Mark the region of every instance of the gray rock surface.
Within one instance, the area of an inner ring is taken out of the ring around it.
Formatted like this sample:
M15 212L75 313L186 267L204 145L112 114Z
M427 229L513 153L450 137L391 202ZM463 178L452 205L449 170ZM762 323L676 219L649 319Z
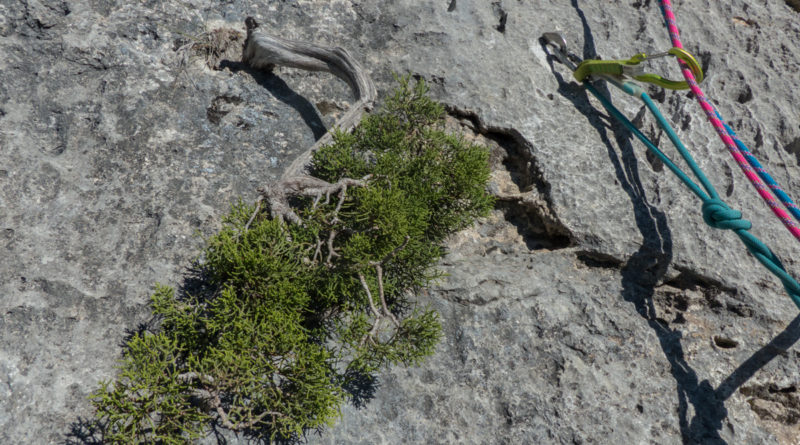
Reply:
M453 238L444 267L450 276L419 298L441 311L446 335L435 356L420 367L388 369L360 403L346 406L336 427L308 435L308 443L796 443L800 429L799 356L800 318L778 281L756 263L733 234L705 227L697 200L600 111L560 65L548 58L538 39L544 31L563 31L573 51L585 57L620 58L669 46L656 1L371 0L225 1L0 0L0 439L0 443L81 443L80 422L93 415L87 399L99 380L112 378L124 336L149 319L147 296L155 281L178 285L207 235L215 231L227 206L237 198L254 199L256 186L277 175L347 107L351 98L345 85L331 76L281 69L272 74L255 73L238 64L236 34L214 34L205 56L187 48L203 34L221 27L242 31L245 16L254 15L266 29L282 36L347 47L371 72L382 93L393 88L392 72L411 72L431 82L434 96L451 107L455 126L494 146L494 192L506 197L491 218ZM705 91L771 173L796 198L800 198L800 15L795 1L732 1L675 2L684 43L706 66ZM797 244L754 193L695 104L684 92L653 95L730 205L741 210L796 277L800 271ZM614 92L614 102L631 117L640 112L641 104ZM659 139L654 122L645 115L642 131ZM672 62L653 67L680 76Z

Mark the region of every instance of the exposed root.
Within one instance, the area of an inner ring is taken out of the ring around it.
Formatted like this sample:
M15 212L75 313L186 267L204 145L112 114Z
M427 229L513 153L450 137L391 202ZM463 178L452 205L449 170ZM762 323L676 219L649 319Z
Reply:
M256 209L245 228L247 228L260 210L260 202L265 199L270 209L270 215L274 219L299 225L303 225L301 218L294 212L289 202L291 197L314 197L314 202L312 208L316 208L323 195L327 205L330 201L330 195L338 192L339 201L333 213L331 224L338 222L338 214L346 197L347 187L364 187L372 175L368 175L360 179L343 178L333 184L318 178L306 175L302 175L288 178L284 178L258 189L261 196L257 199Z

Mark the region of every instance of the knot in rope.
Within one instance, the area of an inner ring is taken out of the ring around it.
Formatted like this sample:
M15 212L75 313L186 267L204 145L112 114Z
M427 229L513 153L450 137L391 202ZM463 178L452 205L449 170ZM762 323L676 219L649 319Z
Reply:
M719 198L712 185L651 99L641 88L635 89L628 83L619 83L612 80L612 84L617 86L627 93L641 98L659 122L660 127L664 130L701 184L701 188L648 138L603 95L589 83L584 84L585 88L617 119L653 153L697 196L703 201L702 212L704 221L712 228L732 230L741 240L752 255L773 274L779 278L795 305L800 309L800 284L788 274L778 257L762 242L748 231L752 226L751 222L742 218L742 213L732 209ZM662 0L662 5L669 0ZM562 43L560 51L564 51Z
M742 218L742 212L732 209L725 203L718 199L709 199L704 201L702 208L703 220L710 226L717 229L742 230L748 230L752 227L752 223L748 220Z
M761 241L748 231L753 225L750 221L742 218L742 212L732 209L725 203L718 199L708 199L703 202L702 211L704 220L710 227L733 230L739 237L753 256L757 259L769 270L780 279L785 289L797 307L800 308L800 285L787 273L778 257Z

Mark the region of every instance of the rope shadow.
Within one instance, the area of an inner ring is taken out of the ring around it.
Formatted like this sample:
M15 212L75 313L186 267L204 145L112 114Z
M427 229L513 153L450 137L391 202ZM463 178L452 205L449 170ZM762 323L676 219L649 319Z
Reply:
M665 214L648 202L639 174L637 160L630 131L609 121L611 117L607 117L592 106L585 90L573 82L568 82L554 69L553 56L548 60L559 84L558 92L573 103L595 129L606 147L608 157L614 168L616 179L631 201L636 225L643 238L643 244L628 260L621 270L622 298L626 301L633 303L636 310L657 336L662 350L668 361L678 389L680 428L685 441L688 435L688 424L686 420L689 402L694 406L696 412L702 412L707 402L710 385L698 383L697 373L686 362L681 342L682 332L670 328L657 318L653 298L656 284L665 274L672 259L672 239ZM571 0L571 4L581 20L584 34L583 59L588 59L597 57L594 40L584 13L580 8L577 0ZM599 83L596 88L607 97L611 97L607 86ZM616 151L609 135L609 129L620 152ZM712 442L722 441L717 433ZM711 404L716 408L720 404Z
M787 350L791 348L800 338L800 313L785 329L768 343L755 352L727 377L712 393L715 402L721 405L729 398L746 382L775 358L780 355L785 355ZM690 437L701 437L708 425L721 425L724 417L714 417L724 414L722 410L714 410L707 412L697 412L689 425Z
M636 224L644 240L642 245L628 260L621 270L622 298L631 303L657 336L662 350L670 365L670 371L677 384L679 424L683 443L726 444L720 435L722 424L728 413L723 403L751 377L779 354L783 354L800 339L800 316L796 317L786 329L744 362L715 389L708 380L700 381L696 372L687 363L681 342L682 333L658 318L653 299L656 285L663 278L672 259L672 239L665 214L648 202L638 172L638 165L631 141L632 133L592 107L585 90L574 82L568 82L556 71L553 63L554 57L550 55L548 62L559 84L557 92L574 104L595 129L606 147L608 156L614 168L616 178L632 202ZM588 59L597 57L593 36L577 0L570 1L582 23L584 37L583 58ZM606 84L597 84L596 88L607 97L611 96ZM609 129L620 151L618 156L608 134ZM688 411L690 403L694 409L694 416L689 420Z

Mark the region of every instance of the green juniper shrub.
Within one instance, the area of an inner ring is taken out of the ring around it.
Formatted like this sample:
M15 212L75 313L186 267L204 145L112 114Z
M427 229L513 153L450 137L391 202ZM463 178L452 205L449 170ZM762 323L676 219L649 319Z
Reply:
M201 435L210 422L229 429L284 438L297 437L305 431L335 422L352 380L370 376L389 364L415 365L432 353L442 334L438 316L432 309L416 306L409 296L441 274L434 267L444 252L443 241L447 235L467 226L490 209L493 201L484 189L489 178L487 150L443 131L444 108L427 97L425 84L400 78L400 87L386 102L382 110L365 118L352 133L336 133L332 144L313 154L312 175L334 185L344 178L369 178L359 185L344 188L330 196L298 197L292 203L302 225L270 218L269 210L238 202L224 219L221 231L209 239L201 261L211 294L176 296L171 287L157 286L151 305L161 324L157 332L137 334L128 342L116 381L103 383L93 396L98 422L104 426L104 439L111 443L189 443Z

